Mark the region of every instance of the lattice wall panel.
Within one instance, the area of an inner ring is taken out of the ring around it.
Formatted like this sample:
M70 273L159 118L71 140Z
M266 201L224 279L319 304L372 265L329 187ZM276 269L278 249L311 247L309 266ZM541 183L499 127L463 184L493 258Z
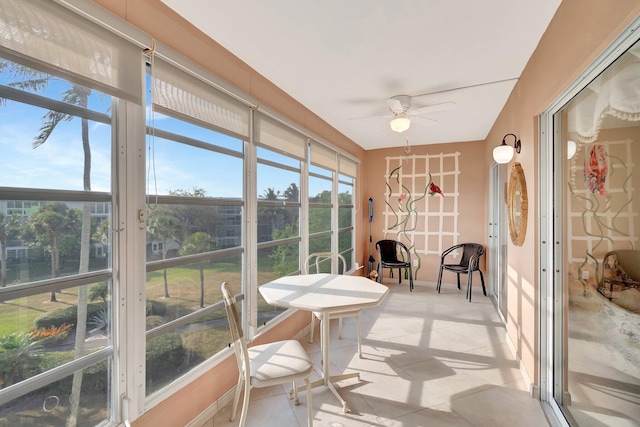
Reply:
M384 229L385 237L400 240L412 249L412 253L441 255L442 251L456 244L458 240L459 162L459 152L445 154L386 157L385 179L387 184L385 194ZM429 194L429 182L435 183L445 196Z

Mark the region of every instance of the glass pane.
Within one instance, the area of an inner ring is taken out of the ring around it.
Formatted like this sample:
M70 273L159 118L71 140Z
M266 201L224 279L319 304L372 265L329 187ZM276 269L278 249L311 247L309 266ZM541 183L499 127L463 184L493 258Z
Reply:
M338 228L352 227L353 225L353 209L351 208L339 208L338 213Z
M338 233L338 242L339 252L342 253L347 250L352 248L353 246L352 238L353 234L353 230L349 229L350 230L343 230Z
M353 205L353 200L352 196L353 192L353 185L343 184L345 183L339 183L338 187L339 195L339 199L338 203L341 205Z
M147 206L147 261L173 258L178 256L198 254L224 248L240 246L242 233L242 206L212 206L188 204L160 204Z
M309 204L316 204L320 203L325 204L332 204L332 183L331 179L327 179L310 176L309 179Z
M332 208L316 208L309 206L309 233L314 233L331 230L331 220Z
M299 217L300 207L269 206L261 206L259 202L258 211L258 243L284 239L285 238L299 236Z
M92 271L108 269L111 265L111 240L112 236L111 217L111 204L107 202L101 203L85 202L21 201L0 199L0 225L4 226L4 238L6 242L6 268L0 278L2 285L14 285ZM80 267L81 252L83 248L81 239L84 210L86 206L86 219L90 223L87 235L89 239L84 247L89 252L88 265Z
M638 182L638 165L640 161L640 124L638 120L640 97L635 89L640 83L638 49L637 45L616 61L554 116L554 135L562 135L554 141L556 153L562 153L565 171L562 186L566 189L563 204L566 214L564 222L566 244L564 282L554 284L566 310L557 313L554 319L556 332L554 370L555 384L554 397L574 426L612 425L638 425L640 421L640 344L637 333L640 323L640 252L638 248L640 224L637 202L640 196L640 186L633 184Z
M311 174L320 175L326 177L330 180L332 179L333 173L332 171L320 167L315 165L309 164L309 173Z
M284 276L292 274L300 271L299 250L300 245L298 241L258 250L258 282L260 285ZM284 309L267 304L258 292L258 325L264 324L267 320L284 311Z
M154 271L147 272L147 305L146 328L148 332L146 348L147 395L153 393L228 346L230 340L224 307L211 311L206 308L222 301L220 287L224 281L234 284L238 289L241 282L241 255L233 256ZM168 324L174 322L171 326L158 332L157 328ZM187 315L193 316L188 321L180 322Z
M294 158L266 149L262 147L257 147L257 155L259 160L263 159L283 165L295 168L300 170L300 162L298 159Z
M157 137L147 143L152 145L149 150L151 156L148 160L151 164L147 186L148 194L172 195L178 193L186 193L197 194L203 197L220 197L241 199L243 194L243 162L242 158L221 153ZM190 139L197 135L189 134Z
M155 112L154 115L154 122L155 128L167 131L179 135L189 135L189 137L215 146L235 151L242 155L243 149L243 141L239 139L202 127L165 115Z
M111 322L112 317L110 300L111 290L111 283L109 280L80 287L65 288L55 292L35 293L28 296L12 300L6 300L0 306L0 390L62 365L74 361L76 352L87 355L112 345ZM83 319L83 323L79 323L79 319ZM85 325L78 329L79 324Z
M326 235L315 237L311 237L309 240L309 253L320 252L331 252L331 235Z
M270 165L258 164L258 200L277 201L300 202L299 193L300 173L271 166Z
M106 114L111 104L110 96L12 63L0 58L0 84L21 88L25 84L33 88L33 92L64 103L105 113L103 122L96 122L46 108L21 103L20 99L7 101L0 109L0 186L11 187L68 190L89 190L110 192L111 188L111 135L110 116ZM83 180L85 157L90 152L91 161L90 176L87 189ZM86 138L82 139L82 131L86 131ZM87 147L86 153L83 144Z
M91 427L105 424L110 418L111 396L111 372L112 360L108 359L91 366L75 374L80 376L86 386L82 387L79 397L79 404L75 424L70 419L70 400L73 393L72 383L74 375L41 387L28 395L5 403L0 406L0 421L3 425L24 426L40 426L63 427L70 425L75 425L79 427ZM15 369L23 368L28 369L33 363L32 357L25 357L15 359Z

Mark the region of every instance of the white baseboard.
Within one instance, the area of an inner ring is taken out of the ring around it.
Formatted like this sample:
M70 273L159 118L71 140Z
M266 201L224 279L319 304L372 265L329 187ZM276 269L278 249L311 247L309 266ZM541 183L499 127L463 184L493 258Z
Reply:
M531 397L538 399L540 398L540 391L539 386L533 384L529 375L522 365L520 356L517 351L515 346L510 337L508 333L505 330L506 342L510 350L516 361L517 365L519 369L526 387L530 392Z

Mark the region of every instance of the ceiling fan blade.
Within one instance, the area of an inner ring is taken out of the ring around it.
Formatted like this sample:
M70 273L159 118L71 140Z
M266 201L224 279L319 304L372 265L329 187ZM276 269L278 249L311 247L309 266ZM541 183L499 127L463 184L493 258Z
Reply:
M411 117L412 123L416 123L421 126L426 127L431 127L438 123L438 121L433 119L424 117L417 116L413 116Z
M387 119L392 118L396 115L392 113L388 113L390 114L380 115L361 116L355 117L350 117L346 119L348 120L372 120Z
M401 113L404 111L401 103L398 99L392 98L390 98L386 100L386 102L390 110L395 113Z
M415 109L409 109L408 114L412 116L416 116L435 112L446 111L450 110L455 109L456 105L454 102L444 102L446 103L441 103L427 106Z

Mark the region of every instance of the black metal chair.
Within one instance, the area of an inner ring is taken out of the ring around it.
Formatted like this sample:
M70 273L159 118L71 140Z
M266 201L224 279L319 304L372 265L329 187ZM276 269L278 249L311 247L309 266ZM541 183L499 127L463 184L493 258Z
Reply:
M483 245L475 243L462 243L454 246L444 251L441 256L441 260L437 284L437 290L440 294L442 276L443 270L451 271L456 273L458 289L460 289L460 274L468 274L467 287L467 299L471 302L472 278L473 271L479 271L484 295L487 296L486 292L483 274L479 267L479 259L485 252ZM457 264L446 263L445 259L452 251L462 249L462 256Z
M393 269L398 267L399 284L402 284L402 270L407 268L410 286L410 291L414 289L411 262L411 256L407 247L401 242L394 240L385 239L383 240L379 240L376 244L376 249L379 259L377 271L378 275L377 279L381 284L383 281L383 268L391 268L390 277L393 277ZM397 257L400 253L401 258Z

